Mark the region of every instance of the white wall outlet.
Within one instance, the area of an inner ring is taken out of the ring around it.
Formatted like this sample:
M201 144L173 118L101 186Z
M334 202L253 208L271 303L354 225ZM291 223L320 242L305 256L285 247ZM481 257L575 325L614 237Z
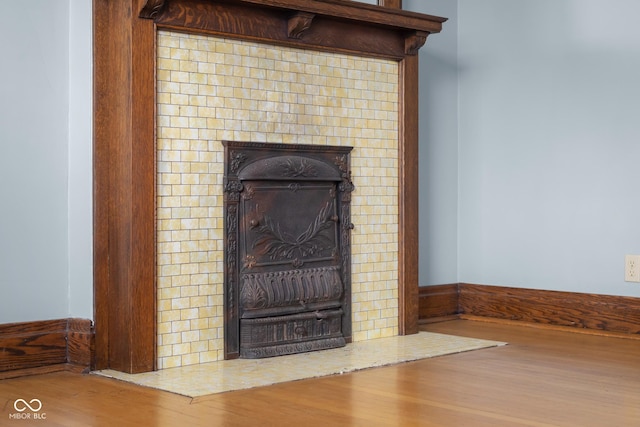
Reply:
M625 255L625 281L630 282L640 282L640 255Z

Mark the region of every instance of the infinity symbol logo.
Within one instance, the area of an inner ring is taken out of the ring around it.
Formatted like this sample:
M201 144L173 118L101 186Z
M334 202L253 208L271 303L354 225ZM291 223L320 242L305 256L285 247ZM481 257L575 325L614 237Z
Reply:
M23 399L17 399L14 403L14 409L19 412L24 412L27 408L34 412L39 412L42 408L42 402L38 399L33 399L28 402Z

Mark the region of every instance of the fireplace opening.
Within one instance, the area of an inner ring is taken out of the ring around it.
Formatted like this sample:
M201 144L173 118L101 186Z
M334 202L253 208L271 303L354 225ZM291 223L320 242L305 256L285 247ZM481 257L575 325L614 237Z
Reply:
M350 231L353 227L350 211L351 192L355 189L351 180L350 159L351 147L277 144L223 141L225 151L224 190L224 250L225 358L260 358L340 347L351 341L351 288Z

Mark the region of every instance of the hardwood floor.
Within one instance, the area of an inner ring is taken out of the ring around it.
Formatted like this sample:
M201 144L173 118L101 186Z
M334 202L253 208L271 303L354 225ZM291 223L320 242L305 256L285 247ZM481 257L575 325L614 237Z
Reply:
M640 426L640 340L614 338L530 327L464 320L422 325L424 330L509 342L507 346L469 352L347 374L209 396L194 400L182 396L95 376L63 372L0 381L0 425L79 426L321 426L581 426ZM39 399L42 403L41 415L47 414L44 420L10 419L16 399Z

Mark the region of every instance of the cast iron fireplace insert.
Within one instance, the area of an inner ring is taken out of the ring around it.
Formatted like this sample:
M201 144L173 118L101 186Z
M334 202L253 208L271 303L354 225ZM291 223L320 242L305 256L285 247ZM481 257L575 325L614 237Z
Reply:
M260 358L340 347L351 341L351 296L350 231L353 227L350 210L351 194L355 189L351 180L350 159L351 147L223 141L225 161L224 170L224 250L225 358Z

